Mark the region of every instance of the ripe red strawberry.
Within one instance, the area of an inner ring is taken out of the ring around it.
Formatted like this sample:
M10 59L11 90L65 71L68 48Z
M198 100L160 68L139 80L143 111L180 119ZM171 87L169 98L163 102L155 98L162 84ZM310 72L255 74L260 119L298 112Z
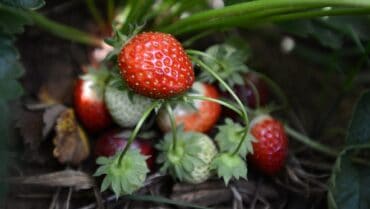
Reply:
M194 105L196 109L193 107L180 104L175 107L174 110L175 119L177 124L184 124L184 131L206 132L210 130L218 120L220 116L221 112L221 106L217 103L208 101L200 100L195 100ZM213 85L197 82L195 82L192 88L195 92L201 95L216 99L220 96L217 90ZM171 125L169 117L167 111L163 108L158 115L158 124L162 131L166 132L171 130Z
M92 70L78 79L74 89L74 107L78 118L82 123L82 124L89 132L94 133L98 132L110 126L112 120L104 102L104 96L105 80L108 74L105 70L101 69L102 70L94 71Z
M269 100L270 94L267 84L258 76L258 74L251 72L250 72L244 75L244 85L235 85L234 88L236 93L243 103L247 105L248 107L252 108L256 108L258 105L263 106L267 104ZM257 97L256 93L258 93L258 99L257 101Z
M191 87L194 81L194 73L191 61L178 41L174 37L169 34L154 32L146 32L138 35L131 39L122 49L118 58L118 62L123 79L132 90L139 94L156 99L172 97L183 93Z
M96 142L95 147L94 153L96 157L104 156L107 157L113 156L117 152L124 149L127 143L127 141L130 135L130 132L126 132L117 130L109 130L99 137ZM148 140L144 140L137 137L130 147L132 149L139 149L141 154L147 156L151 156L146 160L148 169L153 170L154 166L155 156L155 151L152 144Z
M270 175L276 174L284 165L288 150L288 142L286 134L283 125L278 121L270 116L266 115L262 115L252 120L251 125L251 133L256 140L256 141L252 143L253 147L253 155L249 156L252 163L263 172Z

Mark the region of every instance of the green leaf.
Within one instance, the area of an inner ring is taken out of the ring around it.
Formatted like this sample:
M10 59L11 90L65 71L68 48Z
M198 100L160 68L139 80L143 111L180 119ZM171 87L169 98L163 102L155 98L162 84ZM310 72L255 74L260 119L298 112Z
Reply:
M0 67L1 65L0 72L0 98L6 100L10 100L19 97L23 92L22 87L15 79L19 78L23 73L23 69L21 65L18 61L19 57L18 53L12 45L12 40L10 36L2 35L0 33Z
M234 38L222 44L217 44L210 47L205 51L208 56L203 56L202 59L204 63L214 70L220 77L228 83L231 87L235 85L243 85L244 81L241 77L242 74L246 73L249 69L245 63L250 54L248 45L240 39ZM201 81L212 83L216 81L216 79L206 71L202 71L199 77ZM221 89L224 90L224 86L220 86Z
M354 145L361 144L370 143L370 125L369 127L370 121L370 91L366 91L361 97L353 113L352 117L347 134L346 141L347 145Z
M44 0L0 0L0 4L4 4L9 6L21 8L28 9L37 9L41 7L45 4Z
M0 97L0 137L1 135L0 144L0 159L2 163L0 163L0 178L3 179L8 175L7 169L8 163L7 148L6 141L9 137L9 122L10 120L9 109L7 105L7 102L5 101ZM0 202L2 202L4 195L5 197L6 192L6 188L7 184L4 182L0 182Z
M369 152L370 144L347 148L341 153L336 162L329 184L328 200L328 204L330 209L366 209L370 208L370 167L362 165L355 164L352 158L353 151L366 148L367 148Z
M368 40L370 39L368 35L370 32L370 22L366 18L362 17L345 17L334 17L318 18L310 20L299 20L287 22L280 24L282 28L291 33L305 38L310 37L315 39L323 46L333 49L339 50L348 38L352 39L355 44L359 47L359 41L364 40Z
M24 28L23 30L24 25L32 23L30 17L24 12L20 9L18 9L6 6L0 4L0 34L8 34L19 33L23 32Z
M225 0L224 3L225 1L225 6L227 6L240 3L251 1L254 1L252 0Z

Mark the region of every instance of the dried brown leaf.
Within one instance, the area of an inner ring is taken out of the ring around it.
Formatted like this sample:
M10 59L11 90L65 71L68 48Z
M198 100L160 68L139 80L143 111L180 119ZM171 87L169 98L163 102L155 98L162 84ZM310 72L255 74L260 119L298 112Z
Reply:
M44 125L42 132L42 136L45 138L52 130L58 118L58 116L67 108L63 105L58 104L50 107L46 109L43 115L43 119Z
M77 165L79 164L88 157L90 152L88 139L85 133L81 127L77 123L73 109L69 108L61 113L57 120L56 126L55 128L56 132L56 136L53 141L55 147L53 151L53 155L62 163L71 163Z
M219 189L195 190L191 192L182 193L178 193L172 194L171 199L176 200L187 202L190 202L194 204L205 206L215 205L226 202L230 201L232 198L232 193L229 188L224 187Z
M46 174L24 177L18 177L10 178L6 179L6 182L16 184L21 184L38 185L56 187L73 187L77 189L88 189L94 187L94 181L92 177L86 173L80 171L69 170L60 171Z

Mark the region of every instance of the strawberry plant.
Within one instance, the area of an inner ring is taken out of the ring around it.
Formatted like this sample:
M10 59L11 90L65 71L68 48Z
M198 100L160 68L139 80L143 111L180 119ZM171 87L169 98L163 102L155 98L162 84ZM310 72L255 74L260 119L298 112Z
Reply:
M39 12L34 11L46 3L40 0L0 1L0 61L1 65L0 130L4 139L22 138L22 142L14 141L12 153L16 153L9 165L3 164L9 171L4 181L11 184L35 184L56 188L50 208L69 207L76 199L91 200L91 193L73 196L78 189L92 189L96 203L82 208L104 208L103 203L125 207L140 208L149 208L154 205L139 205L146 201L191 208L217 207L250 208L280 208L302 206L309 208L367 208L369 196L368 187L369 146L367 129L369 92L364 93L358 103L350 121L348 112L353 104L353 98L368 87L367 73L361 69L369 67L369 26L370 2L366 0L276 0L235 1L168 0L148 2L144 0L108 1L88 0L81 4L77 2L49 3ZM37 44L42 58L36 59L34 40L45 32L55 35L51 39L62 43L58 48L48 44ZM32 166L60 171L24 177ZM19 81L24 72L18 56L17 46L27 67L25 77ZM28 27L14 47L14 35L24 32L24 25L32 25L37 27ZM57 18L60 12L64 18L69 17L70 26ZM344 127L348 120L350 124L346 137ZM94 155L90 155L90 144L94 146ZM22 152L13 151L22 144ZM45 194L36 194L31 197L45 197ZM64 195L63 187L68 187L68 192ZM26 94L19 100L23 92L23 84ZM21 194L16 198L30 198ZM13 111L17 118L12 123ZM331 70L320 71L323 66ZM184 200L201 205L188 204ZM7 208L20 208L13 205ZM62 204L64 196L68 199Z

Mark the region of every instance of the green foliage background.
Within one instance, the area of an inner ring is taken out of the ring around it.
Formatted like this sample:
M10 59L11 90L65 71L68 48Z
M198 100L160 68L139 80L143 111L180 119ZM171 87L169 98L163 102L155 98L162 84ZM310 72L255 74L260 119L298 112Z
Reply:
M12 119L9 113L8 102L17 99L22 95L23 91L21 84L16 80L21 77L24 71L23 67L19 62L19 55L18 51L13 44L15 40L15 35L23 32L24 28L24 25L31 23L29 19L21 13L18 13L19 10L24 10L40 8L44 4L44 0L0 0L0 134L1 138L0 145L0 179L3 179L4 175L6 175L7 163L7 141L10 136L10 131L9 123ZM1 182L0 189L0 201L1 201L6 190L6 185Z

